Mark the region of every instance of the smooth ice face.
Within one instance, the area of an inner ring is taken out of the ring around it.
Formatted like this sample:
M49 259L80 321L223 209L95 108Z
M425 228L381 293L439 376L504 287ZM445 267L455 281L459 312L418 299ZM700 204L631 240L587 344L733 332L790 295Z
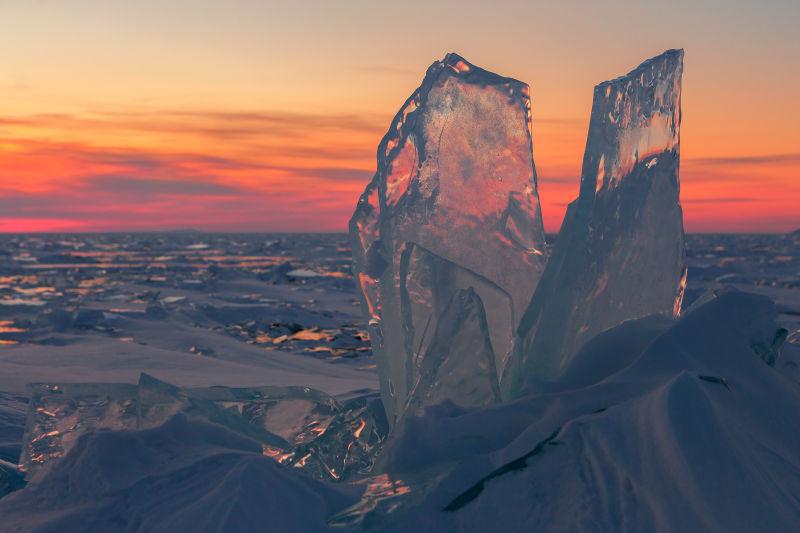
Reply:
M677 316L680 311L686 274L682 212L679 202L679 142L682 50L671 50L647 61L625 76L602 83L595 88L588 138L584 158L579 197L569 206L551 258L519 327L513 354L503 379L504 395L513 397L528 379L550 380L557 377L580 348L595 335L624 321L658 313Z
M350 223L355 272L371 322L373 347L379 369L383 400L390 422L403 412L444 308L458 290L472 287L484 305L497 369L503 367L521 311L529 301L544 265L544 236L532 155L529 90L526 84L479 69L453 53L431 65L421 85L401 108L378 149L378 171L361 197Z
M455 293L438 320L436 331L419 370L419 376L408 397L407 412L421 414L422 408L449 400L461 406L478 406L491 404L500 400L495 360L483 306L480 299L472 289L462 289Z

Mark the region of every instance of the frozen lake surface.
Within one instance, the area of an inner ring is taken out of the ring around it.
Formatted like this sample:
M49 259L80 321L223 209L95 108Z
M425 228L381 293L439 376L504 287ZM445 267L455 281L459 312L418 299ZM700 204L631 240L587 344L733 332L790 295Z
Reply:
M321 390L342 401L377 390L377 375L350 268L350 252L345 234L212 234L179 232L156 234L0 235L0 460L18 462L27 402L26 384L82 382L137 383L142 372L182 387L228 386L243 387L299 385ZM768 296L776 303L779 324L789 331L784 362L794 364L800 350L800 235L708 235L687 235L688 277L684 309L705 293L731 287ZM353 491L307 486L296 490L324 494L325 502L337 502L327 514L356 500ZM181 431L207 431L202 428L180 429L178 421L160 431L166 435ZM259 463L251 468L264 470L264 480L284 474ZM241 451L249 445L236 442L225 445Z

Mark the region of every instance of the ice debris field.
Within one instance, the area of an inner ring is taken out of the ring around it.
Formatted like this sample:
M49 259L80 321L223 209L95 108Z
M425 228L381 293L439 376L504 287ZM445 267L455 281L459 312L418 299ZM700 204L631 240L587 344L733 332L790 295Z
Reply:
M538 195L528 85L481 69L454 53L434 63L395 117L378 148L377 172L356 205L348 235L202 234L190 231L159 234L7 235L0 237L0 531L790 531L800 520L800 235L684 235L679 176L683 50L668 50L623 76L596 85L579 189L557 236L545 236Z

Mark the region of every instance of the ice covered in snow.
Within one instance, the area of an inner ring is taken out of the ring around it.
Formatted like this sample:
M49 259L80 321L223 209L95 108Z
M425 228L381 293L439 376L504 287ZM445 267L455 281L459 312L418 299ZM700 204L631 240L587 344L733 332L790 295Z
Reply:
M120 384L31 384L29 388L30 396L25 434L19 463L27 473L29 479L34 480L56 460L65 456L82 434L99 429L136 429L139 425L139 412L136 386Z
M143 430L97 431L82 435L68 454L54 465L35 483L0 500L0 528L4 531L139 531L158 532L193 531L327 531L326 521L329 516L355 502L361 490L357 487L331 484L305 476L264 456L261 443L224 426L179 413L157 427Z
M529 89L526 84L482 70L453 53L430 66L422 83L401 108L378 148L378 170L360 199L350 223L355 273L372 326L372 344L380 372L382 396L390 422L401 416L418 381L442 313L457 290L471 288L484 308L497 370L503 367L520 314L530 299L544 265L544 237L532 151ZM445 398L448 392L439 390L438 397ZM458 354L450 353L454 365Z
M141 409L162 422L149 429L95 430L73 435L71 447L23 488L0 500L4 531L47 531L81 526L101 530L135 528L151 531L206 529L233 531L257 529L267 523L272 529L320 531L330 528L400 531L466 531L528 528L545 531L582 530L787 530L800 512L794 493L800 488L796 440L800 427L800 390L791 369L798 364L779 350L786 330L776 323L777 307L765 297L725 290L688 309L677 321L659 314L629 321L592 339L573 357L562 376L512 402L469 408L446 401L406 416L375 468L364 468L346 484L330 485L310 470L282 460L262 441L260 430L269 427L280 439L297 442L325 426L323 436L332 435L346 455L355 445L336 434L337 422L327 416L334 406L325 394L303 390L206 388L181 389L144 377ZM474 312L469 291L462 291L459 304L446 315L471 317ZM341 430L359 437L371 429L347 413ZM92 415L103 412L82 386L80 397ZM763 358L765 345L776 352L775 361Z
M20 464L30 482L40 479L72 449L83 435L102 430L134 430L158 427L179 414L216 423L260 443L264 454L283 464L297 468L316 478L338 481L370 471L377 449L389 431L378 399L363 395L341 402L322 392L305 387L266 387L234 388L228 387L182 388L166 383L143 373L138 385L93 383L85 384L64 383L31 385L27 427L23 442Z
M758 345L770 345L780 332L775 305L764 297L730 290L687 312L677 321L657 315L619 325L587 344L569 363L562 378L548 383L548 390L529 393L512 402L472 410L447 403L427 410L424 416L407 419L403 433L384 450L386 478L410 485L410 490L371 508L366 521L381 531L472 531L525 529L539 531L766 531L784 530L800 516L797 434L800 430L800 390L793 378L763 361Z
M683 50L671 50L648 60L627 75L596 85L582 170L579 197L569 205L555 247L531 301L521 320L512 355L504 373L502 388L507 397L515 397L529 380L553 380L566 369L575 353L595 335L624 321L658 313L676 317L680 311L686 276L682 211L679 201L679 138Z

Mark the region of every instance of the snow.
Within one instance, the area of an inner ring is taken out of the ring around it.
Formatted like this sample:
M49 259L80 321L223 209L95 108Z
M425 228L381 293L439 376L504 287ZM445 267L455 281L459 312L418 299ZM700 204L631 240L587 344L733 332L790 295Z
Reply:
M403 510L371 518L392 531L515 530L521 526L534 531L596 530L601 531L775 531L791 529L800 515L800 456L796 437L800 428L800 392L797 382L765 363L751 347L772 338L777 328L775 306L766 298L733 290L692 311L661 333L628 363L618 359L605 378L593 384L555 383L556 392L531 393L511 403L478 410L437 408L407 427L405 433L390 445L388 470L398 479L414 479L415 473L424 471L427 480L439 478L443 481L421 484L416 501ZM615 350L626 350L649 325L622 325L581 356L595 371Z
M85 531L144 531L163 532L186 531L318 531L327 529L326 520L329 515L355 501L359 493L357 488L332 485L299 475L261 454L261 446L256 442L211 423L190 419L180 414L159 427L140 431L99 431L82 437L70 454L37 483L0 500L1 528L7 532L73 531L77 527Z

